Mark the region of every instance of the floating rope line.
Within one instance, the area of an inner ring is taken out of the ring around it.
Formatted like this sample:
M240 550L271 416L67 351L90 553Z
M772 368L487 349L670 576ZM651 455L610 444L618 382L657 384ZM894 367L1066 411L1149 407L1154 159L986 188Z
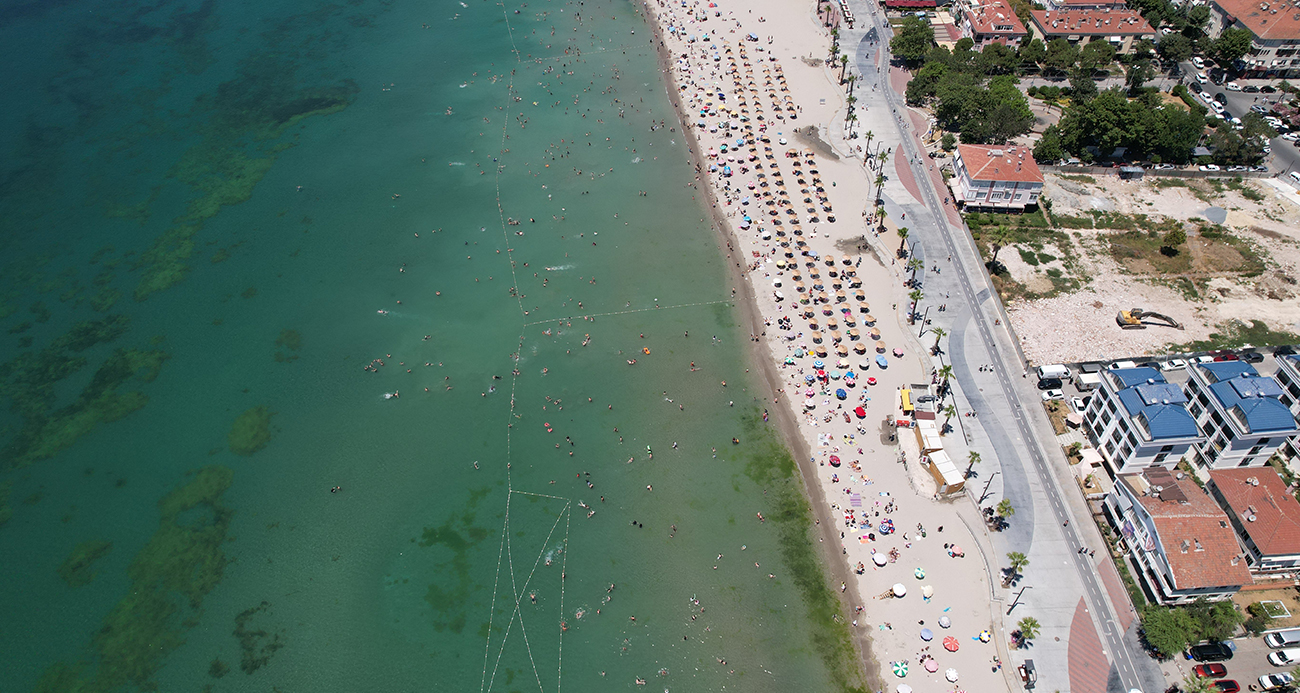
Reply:
M524 323L524 327L528 327L555 322L590 317L600 317L632 314L657 310L668 310L702 306L734 303L734 299L719 300L671 305L667 306L657 306L653 308L639 308L599 313L590 313L579 315L569 315Z
M540 691L544 689L526 630L520 604L540 565L561 520L565 520L565 535L561 545L560 613L562 618L565 594L564 573L566 566L572 502L562 497L511 490L508 494L506 517L503 524L504 561L508 567L515 599L511 617L500 642L496 659L493 663L491 677L487 675L488 661L491 657L491 638L492 618L489 622L488 643L481 686L481 691L491 691L511 632L517 620ZM564 501L564 506L557 515L527 577L521 586L518 582L514 566L512 541L509 537L509 519L510 497L516 494L526 495ZM494 584L493 610L498 589ZM498 576L503 559L499 555L498 564ZM560 647L562 651L563 629L559 636Z

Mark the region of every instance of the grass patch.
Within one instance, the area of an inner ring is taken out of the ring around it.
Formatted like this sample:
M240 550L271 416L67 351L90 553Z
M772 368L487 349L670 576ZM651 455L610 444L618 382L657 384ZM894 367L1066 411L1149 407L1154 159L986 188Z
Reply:
M1113 258L1131 272L1142 274L1156 273L1165 274L1185 273L1191 269L1190 253L1181 252L1171 257L1161 253L1160 249L1162 245L1161 234L1153 230L1145 232L1133 230L1109 235L1107 239L1109 251Z
M1005 226L1014 230L1027 229L1048 229L1051 225L1041 208L1021 214L991 213L981 213L977 212L965 214L964 218L973 232L987 228L996 228L1000 226Z
M1059 174L1058 178L1065 180L1073 181L1078 183L1095 184L1096 180L1092 176L1086 175L1073 175Z
M1236 251L1241 257L1241 262L1238 266L1227 269L1239 272L1246 277L1254 277L1262 273L1266 267L1264 260L1255 249L1254 245L1247 241L1230 233L1224 226L1216 225L1202 226L1197 234L1205 240L1226 245Z
M1251 320L1249 325L1237 320L1232 320L1219 325L1219 331L1211 333L1208 339L1189 342L1185 344L1172 346L1171 351L1189 352L1236 348L1248 345L1259 347L1288 345L1300 343L1300 335L1282 330L1272 330L1263 321Z
M1018 252L1022 260L1027 264L1034 266L1040 265L1037 254L1031 250L1029 250L1022 248L1017 248Z

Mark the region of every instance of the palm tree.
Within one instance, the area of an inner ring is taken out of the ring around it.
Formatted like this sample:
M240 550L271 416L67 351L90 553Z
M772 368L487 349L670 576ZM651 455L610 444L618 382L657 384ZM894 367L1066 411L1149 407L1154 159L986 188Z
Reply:
M945 364L938 369L937 374L944 382L946 384L953 375L954 373L953 367L949 364ZM937 328L935 332L939 332Z
M1194 673L1189 673L1179 685L1178 690L1184 693L1215 693L1218 689L1211 686L1212 679L1205 678L1198 676Z
M846 118L846 127L851 135L852 123L858 120L857 116L851 112L849 112Z
M997 255L1000 250L1007 245L1014 239L1014 235L1009 227L1004 225L998 227L993 233L990 241L993 245L993 254L990 262L996 262Z
M844 84L847 65L849 60L846 55L840 57L841 67L841 75L840 82Z
M1002 499L996 507L996 511L999 516L1003 518L1009 517L1015 515L1015 510L1011 503L1008 499Z
M919 302L924 296L923 292L918 289L914 289L909 293L909 297L913 302L911 312L915 313L919 304Z
M880 232L885 230L885 222L887 215L887 211L882 207L878 209L879 228Z
M1021 646L1036 638L1039 634L1040 628L1039 622L1034 617L1024 617L1017 624L1018 639Z
M901 255L904 251L906 246L906 240L909 234L907 227L898 227L897 233L900 239L900 247L898 251Z
M876 189L876 193L875 197L877 201L877 205L880 204L882 188L885 181L883 174L878 174L875 180Z
M853 94L854 84L857 79L857 75L848 75L846 79L848 86L848 94L851 98Z
M1007 570L1010 571L1010 578L1021 574L1021 569L1030 564L1030 558L1018 551L1011 551L1011 553L1006 555L1006 559L1011 563Z
M968 456L968 460L969 462L968 467L964 476L968 478L972 475L975 464L979 463L981 458L980 453L973 451L969 451Z
M913 257L914 258L909 259L906 265L907 269L914 274L916 271L924 266L924 263L921 259Z
M946 417L945 424L945 428L947 427L949 422L958 412L955 404L950 404L942 411Z
M939 346L940 339L948 334L943 328L936 327L931 330L935 336L935 342L934 349L937 353Z

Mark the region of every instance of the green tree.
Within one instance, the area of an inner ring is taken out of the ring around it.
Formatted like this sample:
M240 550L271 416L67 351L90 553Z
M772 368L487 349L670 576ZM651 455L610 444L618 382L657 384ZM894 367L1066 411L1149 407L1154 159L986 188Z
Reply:
M956 145L956 137L950 132L944 134L941 140L941 146L944 151L952 151Z
M1196 624L1196 631L1197 639L1216 641L1225 640L1233 636L1245 617L1237 610L1231 601L1209 602L1203 598L1199 598L1184 608Z
M1173 66L1187 60L1192 56L1193 50L1192 40L1181 34L1176 33L1167 35L1162 39L1158 46L1158 52L1161 57L1168 65Z
M1126 84L1131 94L1135 93L1141 90L1147 81L1151 80L1155 75L1155 71L1150 60L1144 59L1140 59L1134 61L1129 67L1126 73Z
M1186 232L1180 227L1171 230L1164 234L1162 241L1161 253L1171 257L1176 256L1179 251L1179 247L1186 242Z
M1230 28L1224 30L1219 37L1213 44L1213 57L1221 66L1227 68L1250 51L1252 40L1252 34L1250 30L1242 28Z
M1078 50L1064 38L1056 38L1046 45L1046 53L1042 62L1045 72L1064 75L1078 62Z
M1042 40L1036 38L1031 41L1022 44L1018 51L1018 56L1023 66L1036 66L1046 58L1047 52L1046 47Z
M945 421L945 426L947 426L951 419L953 417L959 412L954 404L949 404L943 411L946 418Z
M1197 629L1196 621L1183 609L1172 609L1154 604L1147 604L1142 610L1140 617L1145 639L1151 647L1166 658L1174 656L1186 649Z
M940 61L928 61L917 71L907 85L905 96L908 104L914 106L921 106L928 100L935 97L938 85L950 71L948 64Z
M909 235L909 231L907 227L899 227L897 230L897 234L900 240L900 245L898 253L902 255L905 253L906 241Z
M997 515L1003 518L1007 518L1013 516L1015 513L1015 509L1009 500L1010 499L1003 499L997 504L996 509Z
M978 55L975 62L982 73L990 75L1008 75L1016 73L1020 63L1020 58L1013 50L1001 43L988 43Z
M1184 678L1179 686L1180 693L1216 693L1218 689L1213 687L1211 683L1212 679L1197 676L1195 673L1189 672Z
M1017 630L1019 634L1019 639L1022 644L1026 644L1039 636L1041 626L1035 618L1026 616L1017 623Z
M1058 125L1052 125L1046 129L1033 150L1035 160L1043 162L1055 162L1065 158L1066 153L1062 146Z
M1012 574L1019 574L1030 562L1026 555L1020 552L1009 552L1007 556L1009 563L1009 569Z
M1109 41L1093 40L1086 44L1079 52L1079 66L1090 73L1105 69L1113 62L1115 55L1115 49Z
M1071 72L1069 80L1072 92L1072 99L1076 102L1081 102L1089 100L1097 96L1098 92L1097 86L1091 75L1091 71L1081 68Z
M980 462L981 458L980 452L972 451L968 451L968 467L964 475L964 478L968 478L972 475L974 466Z
M996 262L998 253L1006 246L1014 240L1015 236L1012 230L1005 225L1001 225L991 232L988 239L993 246L993 253L990 262Z
M890 40L890 50L892 54L911 66L918 64L924 59L934 42L934 31L929 22L913 16L904 18L896 28L894 37Z
M934 349L937 350L941 339L948 334L947 331L940 327L936 327L931 330L935 337Z

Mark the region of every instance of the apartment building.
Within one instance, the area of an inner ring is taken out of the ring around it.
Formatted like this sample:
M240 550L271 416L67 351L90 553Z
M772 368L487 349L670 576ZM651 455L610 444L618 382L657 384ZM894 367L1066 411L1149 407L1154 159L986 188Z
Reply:
M953 4L953 11L959 28L964 36L972 39L975 45L974 49L978 51L990 43L999 43L1016 49L1028 35L1028 31L1006 0L959 0Z
M1112 475L1131 473L1155 465L1173 468L1189 449L1204 440L1186 406L1187 398L1178 386L1167 382L1159 369L1140 367L1120 369L1108 369L1101 372L1101 386L1095 391L1084 413L1084 427L1103 456Z
M1241 361L1224 361L1208 363L1194 363L1188 367L1188 380L1184 387L1190 412L1204 437L1195 447L1191 459L1198 465L1212 469L1263 466L1278 448L1290 437L1300 433L1300 423L1281 399L1284 392L1278 382L1271 377L1260 375L1251 364Z
M1210 0L1211 16L1206 28L1210 36L1218 37L1227 28L1244 28L1252 33L1251 51L1242 59L1243 78L1297 78L1300 74L1300 0L1275 1L1247 0Z
M1031 10L1031 34L1047 43L1057 38L1063 38L1073 44L1082 46L1093 41L1109 41L1119 56L1134 53L1134 42L1144 39L1154 41L1156 37L1155 29L1137 11L1128 9L1113 9L1108 7L1100 9Z
M1273 577L1300 570L1300 504L1274 469L1270 467L1212 470L1209 474L1208 491L1228 516L1251 573L1258 576Z
M1032 156L1032 150L1026 147L1013 145L994 146L959 144L954 159L954 176L949 182L955 200L967 208L1019 212L1031 205L1037 205L1043 186L1043 176Z

